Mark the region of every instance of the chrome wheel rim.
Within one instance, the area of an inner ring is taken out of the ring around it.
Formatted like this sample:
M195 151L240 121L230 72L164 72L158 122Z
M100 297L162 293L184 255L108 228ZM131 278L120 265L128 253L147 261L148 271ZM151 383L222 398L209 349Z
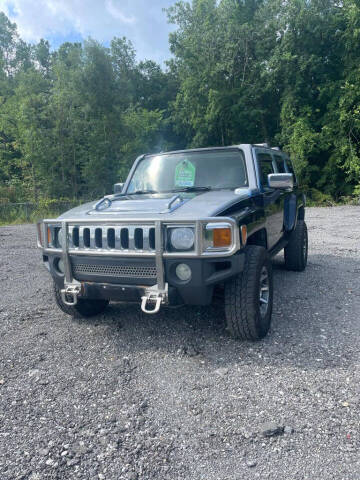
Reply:
M269 277L268 270L266 266L263 266L261 271L260 278L259 304L261 317L262 316L263 317L267 314L269 303Z

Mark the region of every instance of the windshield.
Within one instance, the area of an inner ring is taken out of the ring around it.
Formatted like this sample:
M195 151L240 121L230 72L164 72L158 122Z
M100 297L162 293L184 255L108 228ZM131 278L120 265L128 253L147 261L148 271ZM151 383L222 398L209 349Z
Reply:
M126 193L138 192L143 193L166 192L202 189L230 189L248 186L244 156L243 151L237 150L222 150L178 153L147 156L139 162L130 182Z

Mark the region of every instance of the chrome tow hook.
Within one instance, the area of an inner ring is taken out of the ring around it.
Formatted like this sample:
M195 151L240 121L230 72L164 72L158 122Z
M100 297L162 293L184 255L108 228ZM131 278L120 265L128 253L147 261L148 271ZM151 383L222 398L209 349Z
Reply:
M141 310L145 313L150 314L154 314L158 313L162 304L167 303L168 299L168 284L165 285L165 290L162 291L158 289L157 285L145 290L145 295L141 297L142 299L141 306ZM147 304L151 304L154 308L149 309Z
M71 306L75 306L78 302L78 295L80 294L81 288L82 287L78 286L68 285L66 288L61 290L61 296L62 300L66 305Z

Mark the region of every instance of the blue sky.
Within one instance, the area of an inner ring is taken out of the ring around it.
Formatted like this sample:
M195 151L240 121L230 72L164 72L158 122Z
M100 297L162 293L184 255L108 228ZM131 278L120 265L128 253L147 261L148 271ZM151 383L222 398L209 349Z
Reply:
M168 42L169 32L175 28L167 23L166 13L161 10L174 4L176 0L0 0L0 8L13 21L17 23L21 38L29 42L36 42L41 38L48 39L54 49L65 41L80 41L90 36L106 45L115 36L121 37L125 36L132 41L137 51L138 59L152 59L161 64L170 56Z

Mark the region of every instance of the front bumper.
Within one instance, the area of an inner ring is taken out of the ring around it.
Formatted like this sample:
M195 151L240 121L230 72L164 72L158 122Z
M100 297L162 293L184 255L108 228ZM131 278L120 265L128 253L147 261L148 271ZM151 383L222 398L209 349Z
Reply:
M218 217L193 221L187 220L174 222L154 220L148 220L142 224L139 220L113 221L107 223L102 220L45 220L38 227L39 239L38 243L43 252L44 260L57 284L62 290L62 295L66 302L66 292L75 292L68 304L76 304L77 298L104 298L112 300L135 301L146 298L153 303L204 305L211 303L214 286L239 273L243 269L244 260L240 240L239 229L234 219L226 217ZM180 226L193 226L195 233L195 243L192 252L169 252L166 248L166 229ZM231 227L232 237L231 245L225 252L220 249L209 252L204 247L204 227L209 223L225 224ZM48 225L54 224L61 228L60 245L56 248L47 241ZM192 276L188 282L180 281L175 273L176 267L179 263L185 263L191 268ZM88 233L87 245L78 240L74 246L74 231L81 239L84 231ZM121 236L123 230L127 230L128 242L124 247ZM136 231L142 232L141 248L136 243ZM64 274L60 274L57 264L60 258L63 262ZM134 272L141 270L147 274L138 276ZM145 308L143 300L142 305L143 310L152 313ZM154 238L151 242L151 232Z
M174 306L183 304L194 305L208 305L212 299L214 286L223 282L241 272L244 265L244 255L241 251L230 257L212 259L190 258L164 259L164 277L168 287L168 304ZM96 274L92 275L88 273L77 275L75 279L81 285L80 297L95 299L105 299L128 302L139 302L148 288L156 283L156 278L151 279L125 277L121 278ZM94 261L106 267L129 264L133 265L140 264L145 267L152 265L152 261L147 259L129 258L117 258L95 259L91 257L69 257L72 269L80 260L82 265L94 266ZM57 270L56 265L59 257L55 254L44 256L44 261L54 280L60 289L65 288L65 277ZM184 282L178 279L175 272L178 263L185 263L191 268L192 276L188 282Z

